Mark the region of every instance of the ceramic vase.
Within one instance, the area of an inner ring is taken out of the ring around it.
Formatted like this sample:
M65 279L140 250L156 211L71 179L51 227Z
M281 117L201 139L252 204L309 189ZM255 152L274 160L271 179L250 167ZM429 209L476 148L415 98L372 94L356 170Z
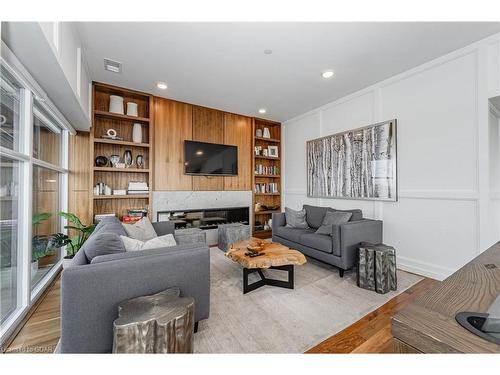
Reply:
M110 95L110 99L109 112L119 114L124 114L124 110L123 97L115 95Z
M138 115L138 107L137 103L131 102L127 102L127 114L128 116L132 116L137 117Z
M271 138L270 133L270 132L269 128L264 128L263 131L263 137L266 138Z
M133 127L132 139L134 143L142 143L142 125L139 123L135 123L134 122Z
M130 167L133 163L132 154L131 150L125 150L124 155L124 162L126 166L126 167Z

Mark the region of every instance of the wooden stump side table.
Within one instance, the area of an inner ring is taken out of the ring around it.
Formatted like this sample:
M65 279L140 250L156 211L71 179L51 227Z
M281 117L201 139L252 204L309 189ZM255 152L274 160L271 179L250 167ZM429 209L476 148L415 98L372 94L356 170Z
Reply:
M360 288L371 290L381 294L385 294L391 290L397 290L396 257L395 248L382 244L377 244L361 243L359 248L357 284Z
M135 298L121 303L118 308L119 316L114 322L113 353L193 353L194 318L194 299L189 297L180 297L180 290L175 287L153 295Z

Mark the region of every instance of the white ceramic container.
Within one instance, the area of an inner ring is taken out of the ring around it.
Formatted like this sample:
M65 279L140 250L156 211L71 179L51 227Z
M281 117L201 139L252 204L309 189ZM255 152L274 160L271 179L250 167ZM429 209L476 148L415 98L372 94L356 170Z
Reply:
M119 114L124 114L124 110L123 97L115 95L110 95L110 101L109 112Z
M139 123L135 123L134 122L133 127L132 139L134 143L142 143L142 125Z
M137 103L131 102L127 102L127 115L130 116L138 117L138 107Z

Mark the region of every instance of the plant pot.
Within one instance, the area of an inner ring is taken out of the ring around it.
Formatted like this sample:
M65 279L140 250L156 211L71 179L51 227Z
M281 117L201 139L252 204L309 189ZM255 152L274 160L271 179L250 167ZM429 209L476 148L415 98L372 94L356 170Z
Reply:
M53 264L57 263L57 255L54 251L54 253L49 253L45 256L38 258L38 266L41 268L43 268Z
M65 257L63 259L62 265L63 269L68 268L73 261L73 257L69 258Z
M31 279L33 279L38 271L38 259L37 261L31 262Z

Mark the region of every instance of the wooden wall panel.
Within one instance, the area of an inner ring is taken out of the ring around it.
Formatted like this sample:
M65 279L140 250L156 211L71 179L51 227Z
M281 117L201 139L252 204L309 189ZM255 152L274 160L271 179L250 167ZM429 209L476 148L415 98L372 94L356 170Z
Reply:
M236 145L238 148L238 176L230 177L224 177L224 190L252 190L252 181L251 183L252 171L252 119L248 117L229 113L224 113L224 143L228 145Z
M192 190L193 184L192 177L184 174L184 150L183 141L192 139L192 106L188 104L183 103L156 97L154 108L155 123L154 130L154 189L159 191L164 190Z
M92 211L91 192L92 188L90 183L91 179L91 167L93 163L90 156L90 134L85 132L80 132L75 135L70 135L69 144L69 184L68 207L69 212L76 214L86 224L92 223Z
M224 113L220 111L204 107L197 106L193 106L193 122L192 126L193 130L192 139L197 141L224 144ZM193 190L206 191L219 191L224 190L224 178L219 176L193 176Z

